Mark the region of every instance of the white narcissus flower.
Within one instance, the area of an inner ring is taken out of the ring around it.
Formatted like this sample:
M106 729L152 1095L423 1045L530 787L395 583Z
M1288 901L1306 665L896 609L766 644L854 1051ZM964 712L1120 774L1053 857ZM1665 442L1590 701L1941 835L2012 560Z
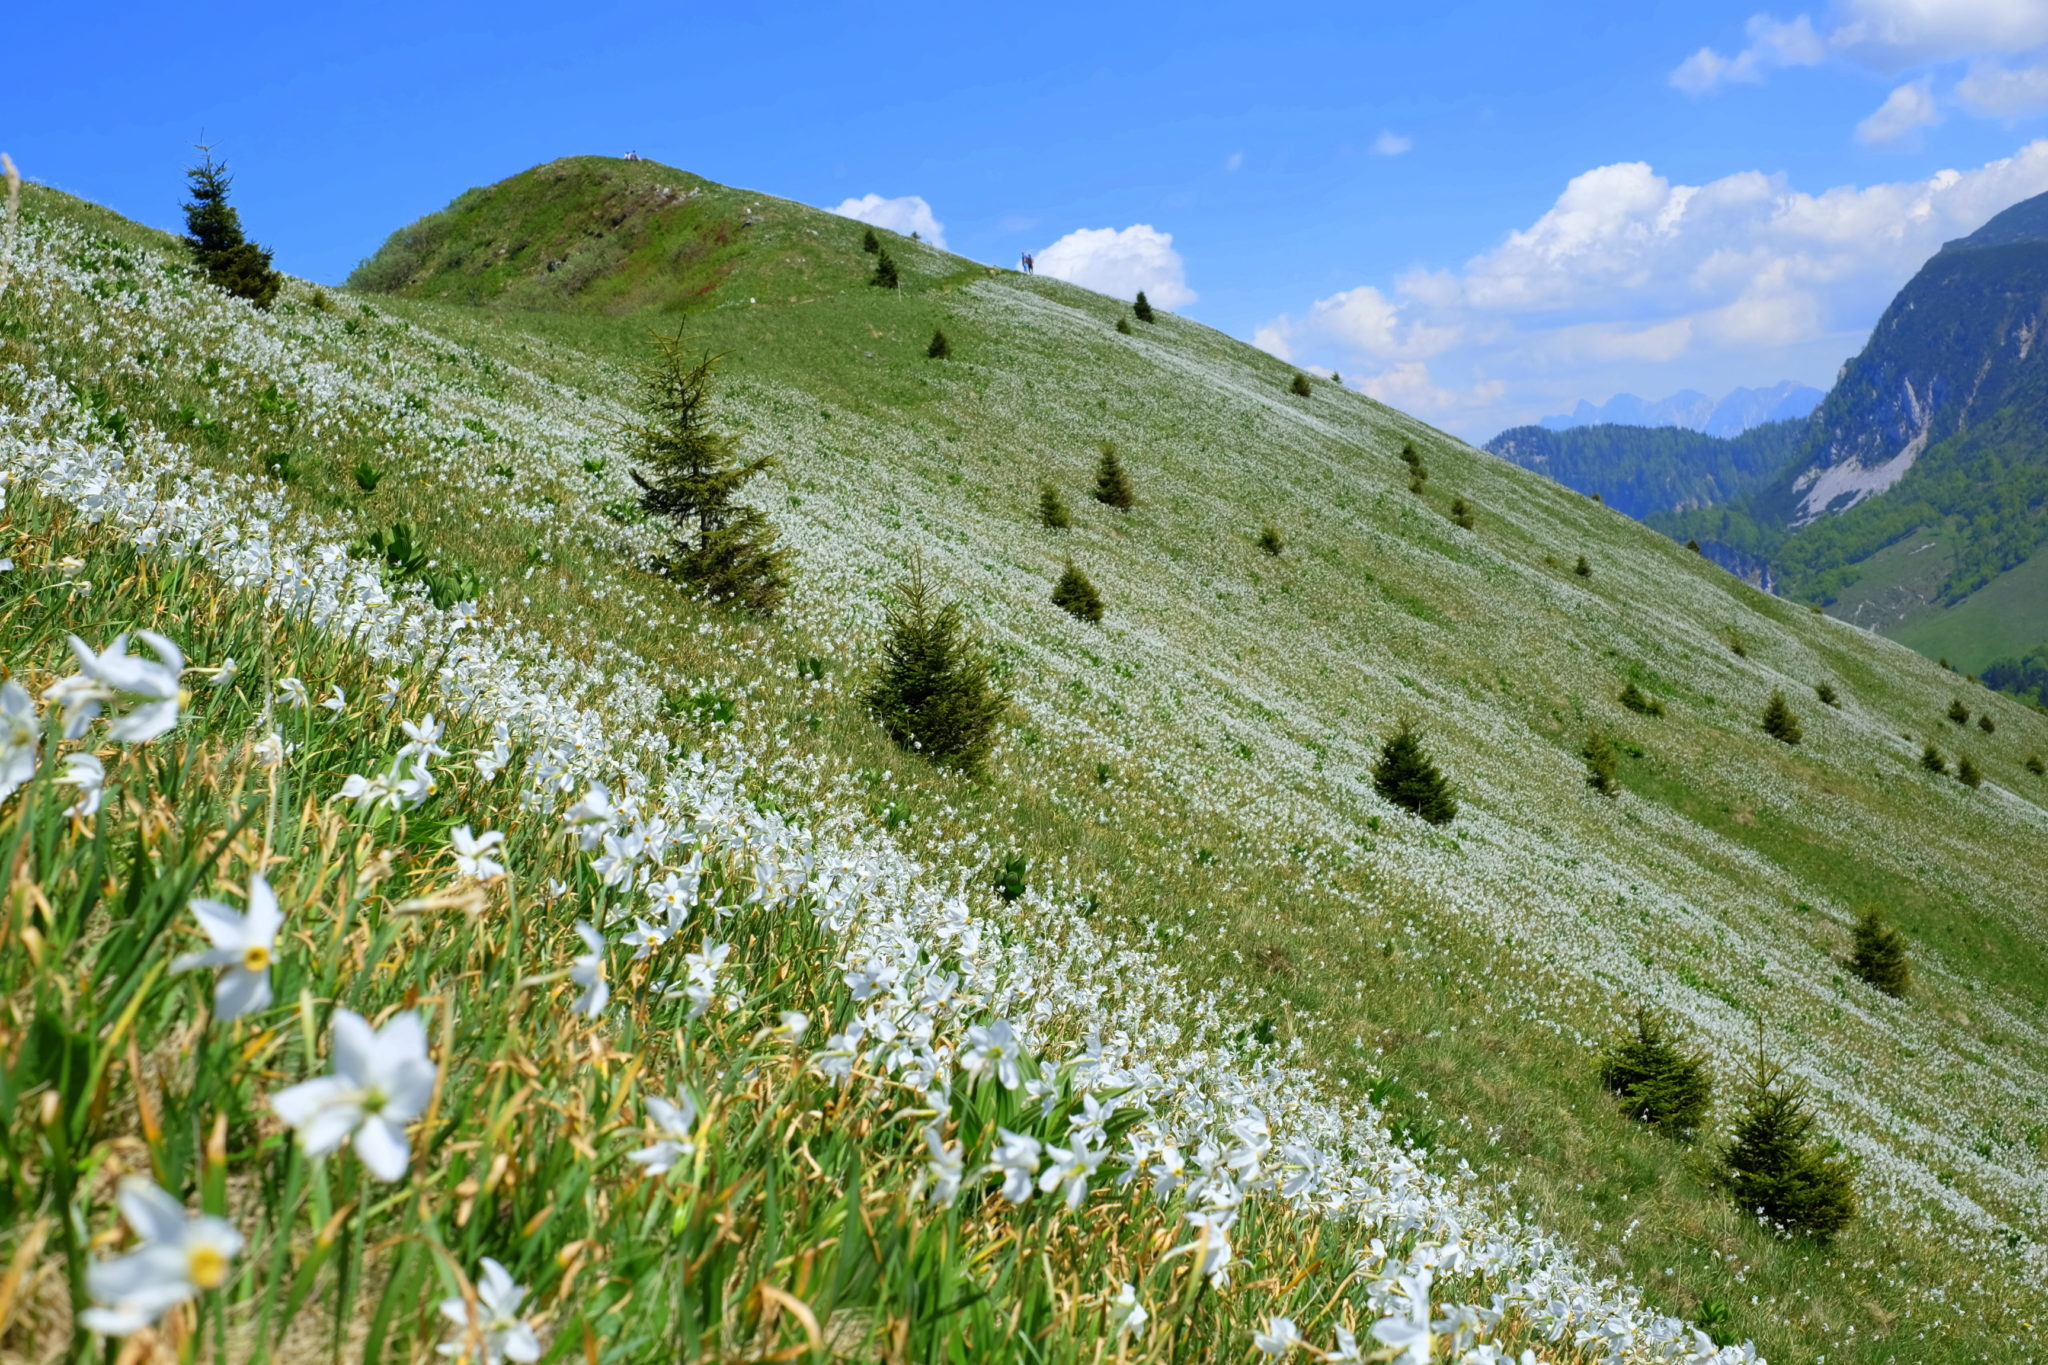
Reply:
M260 872L251 876L248 893L249 907L247 915L237 914L231 907L211 899L195 898L190 906L213 946L209 950L181 955L170 964L173 973L207 967L226 968L216 982L214 1008L216 1017L224 1021L266 1008L272 1003L270 976L276 935L283 921L272 890Z
M12 680L0 685L0 801L5 799L30 780L37 765L40 750L41 728L32 700L26 691Z
M989 1173L1000 1173L1004 1179L1001 1194L1011 1203L1020 1205L1031 1197L1040 1159L1041 1145L1038 1139L999 1127L998 1131L1001 1141L987 1169Z
M343 1008L335 1012L330 1035L330 1059L335 1073L286 1088L272 1097L272 1107L297 1133L306 1153L318 1157L334 1150L353 1136L357 1154L376 1178L393 1182L404 1175L410 1158L404 1127L426 1110L438 1073L428 1054L423 1026L416 1012L400 1013L376 1031L363 1017Z
M280 697L290 709L304 708L309 702L310 698L304 683L295 677L288 676L279 681Z
M439 1305L442 1315L460 1330L460 1335L436 1348L444 1357L493 1365L507 1360L524 1365L539 1359L543 1349L531 1325L518 1314L527 1290L513 1281L509 1272L493 1258L483 1257L483 1273L475 1286L475 1304L461 1295L449 1297Z
M1336 1341L1335 1349L1322 1355L1322 1359L1330 1365L1363 1365L1365 1358L1353 1332L1341 1325L1335 1329Z
M79 665L80 673L57 681L45 693L45 699L64 709L64 738L77 739L105 704L127 697L135 703L127 713L109 726L109 738L124 742L149 742L177 725L180 701L179 678L184 666L182 651L165 636L147 630L135 633L158 657L153 661L127 654L128 634L118 635L105 651L97 654L76 635L68 640Z
M696 1105L690 1095L684 1094L677 1104L653 1095L646 1099L648 1118L663 1137L647 1148L629 1154L628 1159L646 1168L650 1175L666 1174L679 1159L694 1153L693 1133L697 1119Z
M81 818L94 814L99 810L104 792L105 771L103 762L95 755L83 752L74 752L65 758L65 771L55 779L59 783L77 788L79 795L77 799L65 812L66 817Z
M339 715L346 708L346 697L344 691L337 685L331 685L331 694L319 704L322 708Z
M1289 1318L1282 1316L1271 1316L1265 1331L1254 1333L1254 1345L1262 1354L1276 1359L1288 1355L1302 1340L1294 1323Z
M1433 1352L1430 1299L1433 1275L1426 1270L1415 1275L1398 1277L1397 1283L1409 1302L1409 1316L1391 1316L1378 1320L1373 1329L1373 1337L1386 1346L1397 1348L1394 1360L1402 1365L1429 1365Z
M609 1000L610 988L605 976L604 939L588 922L579 920L574 927L589 951L575 958L570 969L570 979L585 990L572 1004L573 1011L594 1019L603 1012Z
M925 1127L924 1135L929 1155L927 1165L930 1182L930 1201L949 1208L956 1198L964 1176L964 1156L959 1143L946 1141L938 1123Z
M1111 1302L1111 1317L1114 1331L1118 1336L1129 1335L1142 1338L1150 1315L1138 1300L1135 1286L1130 1282L1124 1282L1119 1293Z
M216 689L224 688L232 684L238 672L238 665L232 656L228 656L222 663L210 670L209 686Z
M132 1177L123 1181L116 1198L123 1215L139 1240L135 1250L114 1260L94 1263L86 1271L86 1291L93 1304L79 1313L79 1323L89 1330L111 1336L126 1336L156 1322L169 1308L226 1283L233 1260L245 1244L242 1235L225 1220L210 1215L189 1213L177 1200L149 1180Z
M462 825L453 830L450 837L459 874L487 882L505 876L507 871L504 865L488 855L490 850L503 844L505 837L501 831L488 831L481 835L474 835L468 825Z

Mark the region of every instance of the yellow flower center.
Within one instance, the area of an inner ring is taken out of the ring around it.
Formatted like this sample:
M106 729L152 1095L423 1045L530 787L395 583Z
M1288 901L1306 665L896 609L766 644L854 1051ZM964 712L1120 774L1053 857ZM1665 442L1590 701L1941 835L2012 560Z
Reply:
M227 1279L229 1260L215 1247L203 1244L191 1248L188 1257L188 1277L191 1283L204 1290L216 1289Z
M245 949L242 959L243 970L254 972L265 971L271 965L271 950L266 946L259 944L252 944Z

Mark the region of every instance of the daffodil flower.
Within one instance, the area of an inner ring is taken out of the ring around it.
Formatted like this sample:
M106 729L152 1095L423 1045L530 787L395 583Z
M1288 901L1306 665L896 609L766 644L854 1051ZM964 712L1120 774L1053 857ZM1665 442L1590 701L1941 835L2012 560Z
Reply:
M32 700L26 691L12 680L0 685L0 800L4 800L29 781L37 765L40 750L41 728Z
M647 1098L646 1105L650 1121L663 1136L650 1147L628 1154L628 1159L646 1168L649 1174L658 1176L667 1173L679 1159L694 1152L693 1132L698 1117L695 1102L686 1093L677 1104L653 1095Z
M341 1008L335 1012L329 1040L334 1074L295 1085L272 1096L272 1107L295 1132L308 1155L323 1156L353 1137L356 1153L373 1175L392 1182L404 1176L410 1158L404 1127L424 1111L434 1089L438 1070L428 1056L424 1029L416 1012L400 1013L376 1031L361 1015Z
M1285 1316L1270 1316L1266 1331L1254 1333L1253 1345L1264 1355L1276 1359L1289 1355L1302 1340L1293 1321Z
M543 1350L533 1327L518 1314L527 1290L513 1281L509 1272L493 1258L483 1257L483 1274L475 1286L475 1303L462 1296L452 1296L440 1302L441 1315L460 1330L460 1335L436 1348L441 1356L488 1365L509 1361L524 1365L538 1360Z
M1022 1204L1031 1197L1040 1159L1041 1145L1038 1139L998 1127L1000 1142L987 1169L989 1173L1003 1175L1004 1181L1001 1192L1004 1198L1014 1204Z
M1380 1319L1373 1327L1372 1334L1382 1345L1396 1348L1395 1365L1428 1365L1433 1353L1432 1328L1430 1313L1430 1292L1433 1276L1426 1270L1412 1276L1399 1276L1397 1282L1409 1302L1409 1312L1406 1316L1394 1315Z
M177 725L180 701L179 678L184 666L182 652L165 636L147 630L135 633L158 656L154 661L127 654L128 634L118 635L105 651L97 654L75 635L69 641L81 672L59 680L45 691L45 699L64 710L64 738L78 739L104 705L126 697L136 702L127 713L109 726L108 737L123 742L149 742Z
M489 831L481 835L474 835L468 825L462 825L452 831L450 837L459 874L487 882L506 876L507 869L488 854L490 850L503 844L505 836L501 831Z
M227 1282L233 1259L245 1245L242 1235L222 1218L189 1214L179 1202L148 1179L131 1177L123 1181L116 1197L123 1216L139 1239L135 1250L124 1256L87 1267L86 1291L93 1304L79 1313L79 1325L105 1336L126 1336L156 1322L168 1309Z
M572 1005L573 1011L594 1019L603 1012L609 1000L610 988L605 976L604 941L601 935L585 921L578 920L574 929L590 951L575 958L569 973L571 981L585 989Z
M181 955L170 964L173 973L207 967L226 968L216 982L214 1009L217 1018L224 1021L267 1008L273 1000L270 979L276 935L284 920L267 880L258 872L250 877L248 914L242 916L221 902L203 898L194 899L190 906L213 946L209 950Z
M1142 1338L1150 1315L1138 1300L1135 1286L1126 1280L1117 1296L1110 1301L1112 1323L1115 1334L1120 1337L1127 1335Z
M344 711L346 706L346 699L344 691L338 686L331 685L331 694L321 701L320 706L337 715Z

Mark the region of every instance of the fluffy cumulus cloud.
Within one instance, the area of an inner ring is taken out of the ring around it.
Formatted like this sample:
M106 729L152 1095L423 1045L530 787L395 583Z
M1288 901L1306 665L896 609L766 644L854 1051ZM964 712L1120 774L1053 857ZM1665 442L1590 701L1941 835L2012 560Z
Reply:
M1625 389L1649 393L1794 379L1826 385L1838 363L1859 348L1889 298L1944 241L1973 231L1997 211L2048 189L2048 141L2038 141L2005 159L1920 180L1806 192L1777 175L1747 171L1697 186L1674 183L1643 162L1600 166L1573 179L1543 215L1456 269L1414 270L1385 287L1369 283L1321 298L1258 329L1256 343L1295 362L1331 365L1378 398L1482 439L1501 427Z
M1772 68L1816 65L1826 57L1826 46L1805 14L1785 23L1763 14L1752 17L1745 28L1748 45L1730 57L1710 47L1702 47L1671 73L1671 84L1690 93L1705 94L1732 83L1757 83Z
M1940 116L1929 80L1923 80L1896 87L1876 111L1858 124L1857 138L1868 145L1887 146L1904 143L1917 131L1940 121Z
M849 198L833 208L831 212L905 235L913 233L941 248L946 246L943 224L936 219L929 204L920 196L885 197L870 193L858 198Z
M1121 229L1076 229L1035 254L1036 272L1116 297L1131 298L1142 289L1152 304L1173 309L1193 301L1198 296L1187 286L1183 260L1173 247L1173 237L1145 223Z

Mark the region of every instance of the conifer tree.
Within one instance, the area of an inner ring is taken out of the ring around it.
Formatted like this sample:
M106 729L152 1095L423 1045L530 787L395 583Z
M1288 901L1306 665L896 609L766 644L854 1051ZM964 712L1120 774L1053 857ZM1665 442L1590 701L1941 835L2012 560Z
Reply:
M640 369L639 419L623 428L623 453L635 465L630 474L641 490L640 506L671 526L670 548L655 563L659 572L693 586L712 599L765 615L780 606L787 585L788 557L764 513L735 499L745 484L777 463L771 455L743 459L733 438L713 424L712 389L716 357L706 354L692 358L679 331L674 338L657 337L658 356Z
M1132 307L1133 314L1140 322L1151 323L1156 321L1154 310L1147 299L1144 291L1139 290Z
M283 281L280 273L271 268L271 252L245 238L238 211L228 200L232 181L224 164L215 162L208 146L200 146L204 158L199 166L186 169L193 200L184 205L187 231L184 241L213 284L266 310L272 303Z
M950 343L942 330L935 329L927 348L927 357L933 359L946 359L950 357L951 353Z
M1815 1137L1816 1122L1798 1089L1784 1079L1783 1069L1770 1067L1760 1058L1734 1138L1722 1161L1721 1180L1739 1207L1793 1233L1827 1242L1855 1216L1853 1178L1845 1160L1823 1149Z
M1600 1073L1603 1086L1621 1099L1630 1118L1650 1125L1669 1136L1688 1140L1704 1121L1711 1100L1712 1084L1703 1055L1683 1050L1667 1037L1668 1021L1645 1007L1638 1010L1633 1029L1613 1038L1601 1056Z
M869 280L870 285L895 290L899 288L900 282L897 268L893 259L885 249L878 249L873 270Z
M1589 560L1584 554L1579 554L1573 572L1577 576L1583 579L1589 579L1592 575L1592 570Z
M1475 523L1474 514L1470 504L1463 496L1453 496L1449 512L1449 517L1453 524L1467 530L1473 529Z
M1992 716L1987 712L1979 715L1978 720L1978 728L1985 734L1996 733L1996 724Z
M1594 791L1611 798L1619 796L1619 754L1612 742L1604 733L1596 729L1589 731L1581 752L1587 767L1587 783Z
M1697 539L1689 539L1685 547L1697 555L1704 555L1704 552Z
M887 636L881 667L863 697L864 704L896 744L923 755L936 765L971 773L980 767L994 741L996 727L1008 703L990 682L990 657L968 633L958 603L943 600L927 581L921 558L915 558L886 611Z
M1822 682L1816 686L1816 697L1824 704L1830 707L1839 709L1839 699L1836 691L1830 683Z
M1127 510L1135 504L1136 499L1129 480L1121 464L1115 444L1105 440L1099 447L1101 452L1094 495L1096 501L1120 510Z
M1119 333L1127 336L1135 334L1128 318L1120 314L1115 325L1115 330Z
M1966 754L1959 757L1956 768L1956 779L1966 786L1975 789L1982 785L1982 774L1970 756Z
M1256 540L1257 547L1270 557L1278 557L1283 553L1285 546L1284 540L1278 526L1269 522L1262 527Z
M1051 529L1066 529L1072 527L1072 517L1065 499L1054 485L1048 482L1041 486L1040 509L1040 519L1043 525Z
M864 253L871 254L878 254L881 250L881 245L875 231L871 227L865 230L861 246Z
M1293 395L1305 398L1311 396L1312 392L1311 384L1306 374L1297 371L1292 379L1289 388Z
M2048 775L2048 763L2045 763L2039 754L2030 754L2023 763L2028 772L2037 777Z
M1796 716L1791 710L1782 690L1775 690L1768 701L1762 717L1761 727L1767 735L1788 745L1797 745L1803 740L1803 730Z
M1852 931L1852 951L1849 965L1853 973L1872 986L1892 996L1903 996L1910 985L1910 972L1904 936L1896 929L1885 924L1874 908L1866 911Z
M1423 748L1420 735L1410 723L1404 721L1395 733L1385 741L1373 771L1375 790L1382 798L1408 809L1430 823L1439 825L1451 822L1459 810L1450 785Z
M1948 719L1953 723L1959 726L1965 725L1970 720L1971 712L1960 699L1953 699L1947 713Z
M1644 693L1631 679L1623 687L1618 699L1621 705L1635 713L1659 718L1666 713L1662 701Z
M1083 572L1070 559L1065 562L1064 572L1056 584L1052 596L1053 603L1078 619L1092 624L1100 621L1104 613L1103 602L1096 588Z
M1931 741L1924 745L1920 761L1921 766L1928 771L1937 774L1947 774L1947 763L1944 755Z

